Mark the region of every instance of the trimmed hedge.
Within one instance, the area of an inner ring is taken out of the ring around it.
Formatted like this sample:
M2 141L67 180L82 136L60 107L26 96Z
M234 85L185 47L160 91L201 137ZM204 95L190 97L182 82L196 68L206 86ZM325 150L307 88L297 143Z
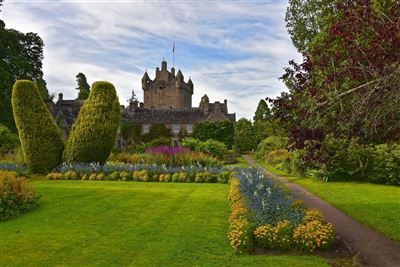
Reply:
M103 163L107 160L114 145L120 120L121 110L118 98L114 87L111 83L103 81L93 82L89 97L84 103L70 133L63 156L64 162L96 162Z
M12 95L12 101L13 113L18 131L21 144L26 163L30 171L37 173L43 173L54 168L61 163L62 155L64 148L64 143L62 139L61 134L46 106L42 99L37 86L32 81L26 80L17 80L14 85Z

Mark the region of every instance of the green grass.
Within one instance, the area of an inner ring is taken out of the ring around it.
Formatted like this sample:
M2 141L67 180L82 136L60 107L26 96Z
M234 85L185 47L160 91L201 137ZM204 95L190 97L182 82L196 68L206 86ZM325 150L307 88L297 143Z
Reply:
M0 266L177 266L328 266L323 258L312 256L262 256L238 255L233 252L226 237L228 226L229 204L227 198L229 186L221 184L191 184L89 181L43 181L37 180L32 183L38 192L43 196L40 201L40 205L36 210L8 221L0 223Z
M278 170L278 171L261 160L257 160L258 163L273 173L280 175L288 176L287 179L302 186L322 199L330 203L351 217L364 224L365 224L395 241L400 242L400 187L367 183L347 182L323 182L312 179L289 176Z

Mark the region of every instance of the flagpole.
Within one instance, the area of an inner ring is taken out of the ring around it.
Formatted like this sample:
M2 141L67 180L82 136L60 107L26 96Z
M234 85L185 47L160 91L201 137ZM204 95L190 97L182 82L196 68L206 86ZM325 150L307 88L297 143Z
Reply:
M173 44L173 68L175 65L175 41Z

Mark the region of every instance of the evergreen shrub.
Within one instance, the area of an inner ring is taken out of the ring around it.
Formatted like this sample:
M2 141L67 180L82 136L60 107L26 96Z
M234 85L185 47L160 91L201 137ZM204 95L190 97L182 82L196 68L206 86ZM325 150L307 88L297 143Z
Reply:
M24 157L29 170L35 173L44 173L52 169L61 163L62 155L64 148L64 143L60 131L56 125L41 96L38 88L32 81L24 80L17 80L14 85L12 95L12 104L15 121L18 131Z
M115 142L121 114L121 110L117 95L114 87L111 83L103 81L93 82L89 97L84 103L70 133L63 156L64 161L69 162L95 162L104 163L109 156Z

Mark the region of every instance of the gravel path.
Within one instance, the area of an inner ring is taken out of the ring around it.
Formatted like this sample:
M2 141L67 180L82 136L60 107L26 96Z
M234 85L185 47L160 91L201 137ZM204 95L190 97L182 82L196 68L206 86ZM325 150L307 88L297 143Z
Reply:
M295 197L302 200L307 207L319 209L324 215L325 219L333 224L338 235L350 245L353 251L358 252L364 265L366 266L387 267L400 267L400 247L393 241L380 234L368 227L356 221L345 214L328 203L322 200L302 187L296 184L290 182L281 176L276 175L270 172L257 163L254 159L247 155L242 155L250 165L259 167L265 171L268 175L278 179L287 185Z

